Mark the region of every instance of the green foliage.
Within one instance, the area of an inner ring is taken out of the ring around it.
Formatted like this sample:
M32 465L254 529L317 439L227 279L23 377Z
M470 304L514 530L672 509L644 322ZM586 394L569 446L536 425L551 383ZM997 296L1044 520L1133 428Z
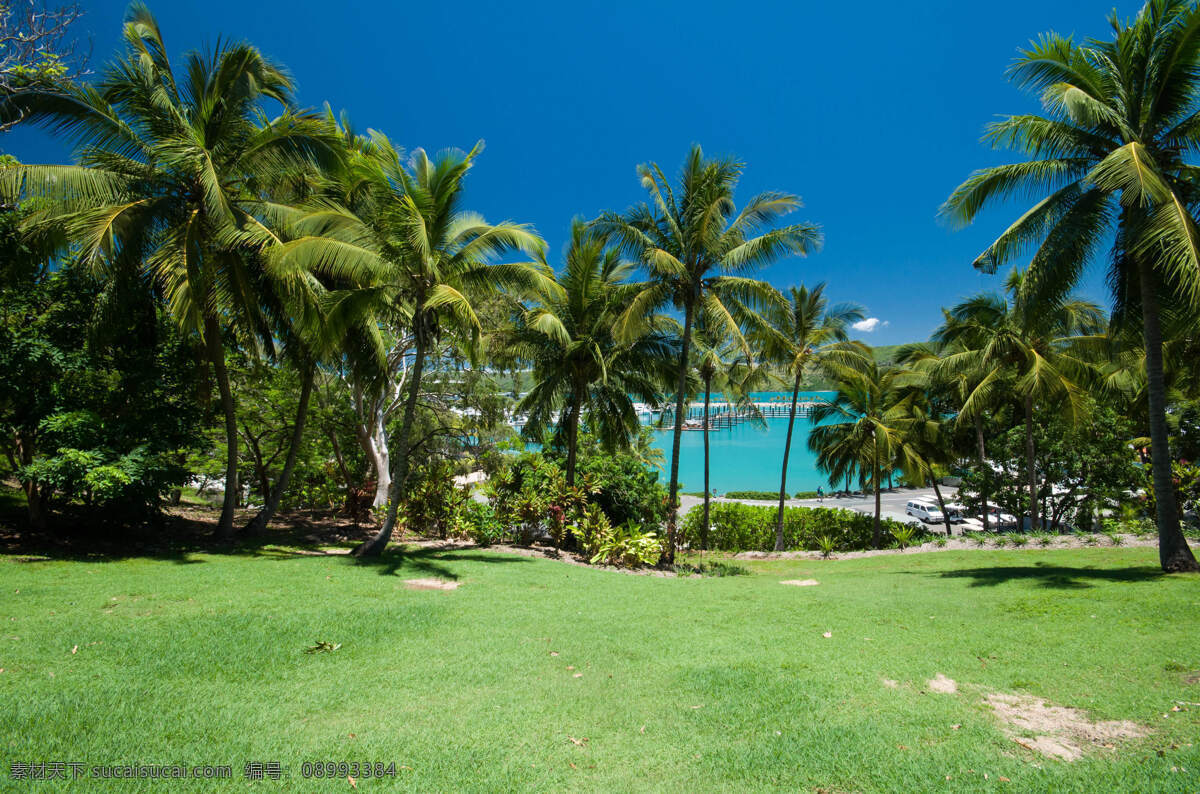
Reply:
M836 549L838 541L833 535L827 534L818 535L816 539L817 546L823 558L828 559Z
M406 528L421 535L443 538L460 533L460 517L470 497L466 490L453 483L453 467L445 461L435 461L415 470L408 480L409 484L403 506Z
M497 517L494 509L490 503L482 502L468 498L459 515L459 526L474 542L482 546L487 546L504 542L507 536L506 530L503 524Z
M203 408L194 398L198 383L193 352L150 301L130 283L99 284L85 267L68 264L52 272L19 242L14 212L0 212L0 243L9 253L0 262L0 425L4 431L0 444L32 501L30 515L36 522L35 508L60 507L79 500L88 504L100 520L138 520L153 512L168 493L183 484L188 474L183 464L189 454L202 448Z
M919 532L919 528L909 525L895 526L890 530L897 546L902 551L908 546L912 544Z
M1014 533L1009 540L1011 545L1015 548L1021 548L1028 544L1029 540L1029 537L1020 533Z
M591 564L604 564L632 568L654 564L661 557L663 550L662 542L654 531L644 531L631 521L616 527L599 537L596 547L596 551L590 558Z
M799 491L794 494L793 498L798 500L813 499L820 497L817 491Z
M779 496L778 491L768 491L746 490L744 491L731 491L724 494L725 498L732 499L762 500L771 501L778 500Z
M824 535L835 539L836 548L847 550L868 548L871 544L873 517L847 509L811 507L786 507L784 511L785 549L817 550L821 548L819 537ZM774 550L776 509L771 506L749 505L733 502L719 502L711 505L710 549L729 551L769 551ZM696 506L689 511L682 521L681 530L685 542L692 548L698 548L703 506ZM893 539L896 530L906 525L883 518L882 529L886 543Z

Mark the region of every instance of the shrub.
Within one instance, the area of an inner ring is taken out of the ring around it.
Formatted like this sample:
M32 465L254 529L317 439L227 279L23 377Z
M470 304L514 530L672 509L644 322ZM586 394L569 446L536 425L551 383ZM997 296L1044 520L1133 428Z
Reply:
M821 550L820 537L825 534L834 539L836 548L852 550L869 548L872 540L873 516L846 509L814 507L787 507L784 511L784 545L786 549ZM711 523L708 547L715 550L732 551L770 551L774 549L777 507L723 502L711 505ZM702 520L702 506L697 506L688 512L681 523L682 538L691 548L699 548L700 525ZM893 541L893 531L904 524L883 518L881 539L884 546Z
M817 545L823 558L828 559L836 547L837 540L831 535L825 534L817 537Z
M731 491L725 494L725 498L734 499L763 500L777 501L779 497L779 491L768 491L747 490L743 491Z
M909 545L911 545L918 532L918 528L906 525L898 527L892 529L891 533L901 552Z
M938 535L940 536L935 537L933 542L936 546L940 548L944 548L947 544L947 538L944 536Z
M1053 544L1055 535L1043 532L1041 533L1036 533L1032 538L1043 548L1048 547Z
M630 521L610 530L599 538L596 551L589 560L593 564L605 564L633 568L656 563L662 553L663 547L661 541L653 531L643 532L634 522Z
M1105 534L1112 546L1119 546L1124 544L1124 536L1116 532L1110 531L1105 533Z
M414 471L405 497L404 506L407 527L418 534L443 538L460 531L459 518L469 497L466 491L458 487L453 481L453 470L449 463L442 461L435 461Z
M489 503L482 503L470 498L465 505L460 516L460 528L476 543L482 546L486 546L502 542L506 539L507 534L503 525L496 516L494 508Z
M818 498L819 495L817 491L800 491L794 494L793 498L798 500L805 499L813 499Z
M1024 547L1029 542L1029 538L1022 534L1015 534L1010 537L1010 542L1013 547L1018 548Z

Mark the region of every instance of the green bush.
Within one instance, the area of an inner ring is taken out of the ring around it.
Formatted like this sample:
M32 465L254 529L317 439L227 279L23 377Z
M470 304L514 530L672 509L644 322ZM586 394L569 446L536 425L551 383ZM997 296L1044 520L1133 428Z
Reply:
M794 494L793 498L798 500L803 499L814 499L819 497L818 491L800 491Z
M591 564L604 564L632 568L655 564L662 555L663 547L662 542L654 531L644 532L634 522L630 521L611 529L599 539L595 553L590 558Z
M811 507L787 507L784 511L784 527L785 549L822 550L820 536L827 535L834 539L836 548L844 550L864 549L871 547L873 516L846 509ZM769 506L749 505L733 502L711 504L709 542L709 549L731 551L770 551L774 549L777 508ZM693 548L698 548L703 507L697 506L688 512L681 524L682 540ZM888 519L882 519L881 545L888 546L894 539L893 531L906 525Z
M767 491L748 490L744 491L731 491L725 494L725 498L734 499L767 500L777 501L779 497L778 491Z
M502 542L507 539L507 533L502 523L498 519L491 504L469 499L461 510L459 518L460 527L473 541L482 546L486 546Z

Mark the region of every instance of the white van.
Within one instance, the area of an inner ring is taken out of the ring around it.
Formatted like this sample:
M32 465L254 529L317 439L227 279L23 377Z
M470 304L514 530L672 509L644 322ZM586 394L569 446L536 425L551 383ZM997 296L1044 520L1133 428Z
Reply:
M906 506L906 514L917 518L926 523L938 523L944 520L943 515L939 507L934 503L922 500L914 500L908 502Z

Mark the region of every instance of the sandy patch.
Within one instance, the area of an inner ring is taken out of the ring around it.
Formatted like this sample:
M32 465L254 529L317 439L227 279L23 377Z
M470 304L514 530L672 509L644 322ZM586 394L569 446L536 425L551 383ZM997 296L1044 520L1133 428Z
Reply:
M883 685L889 688L895 689L899 687L899 682L893 679L883 678L882 681Z
M957 683L940 673L927 682L927 687L931 692L947 694L953 694L957 692Z
M1112 749L1115 742L1147 736L1151 729L1130 721L1092 721L1083 711L1051 704L1034 696L994 693L987 696L986 701L1001 722L1018 730L1036 734L1033 738L1013 737L1014 742L1046 757L1070 761L1078 759L1088 745Z
M805 579L803 580L784 580L779 583L784 585L799 586L815 586L820 584L816 579Z
M408 589L419 590L453 590L458 588L461 583L454 581L450 581L434 578L420 578L416 579L405 580L405 584Z

